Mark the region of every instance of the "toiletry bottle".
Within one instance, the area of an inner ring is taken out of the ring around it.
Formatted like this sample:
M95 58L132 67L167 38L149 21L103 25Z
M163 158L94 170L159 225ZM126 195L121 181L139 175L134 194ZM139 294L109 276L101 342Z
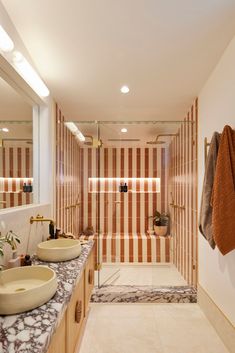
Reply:
M21 257L17 256L17 252L15 249L12 254L12 260L11 258L8 262L8 268L12 268L21 266L20 263L20 258Z
M56 228L55 237L55 239L57 239L61 236L61 232L60 234L61 230L62 229Z
M23 185L23 192L27 192L27 186L25 182Z
M128 187L126 183L125 183L123 187L123 192L127 192L128 191Z
M23 266L24 264L25 254L22 254L19 256L20 260L20 266Z
M49 231L50 237L48 238L52 239L55 239L55 237L54 224L55 223L51 222L49 224Z
M124 189L123 183L120 183L119 190L119 192L123 192L124 191L123 187Z
M32 265L32 261L31 260L30 255L25 255L24 263L23 266L31 266Z

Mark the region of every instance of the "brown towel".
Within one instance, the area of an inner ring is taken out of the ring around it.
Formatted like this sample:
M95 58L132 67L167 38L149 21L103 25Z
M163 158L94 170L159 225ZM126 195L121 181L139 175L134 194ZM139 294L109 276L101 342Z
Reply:
M202 235L206 238L210 245L214 250L215 246L215 242L213 237L212 226L212 212L211 199L213 187L215 171L216 169L216 164L219 146L220 140L220 134L217 132L215 132L212 137L206 163L202 194L201 203L199 222L199 229Z
M214 183L212 197L212 223L214 239L216 244L223 255L224 255L235 249L235 132L230 126L225 126L220 141Z

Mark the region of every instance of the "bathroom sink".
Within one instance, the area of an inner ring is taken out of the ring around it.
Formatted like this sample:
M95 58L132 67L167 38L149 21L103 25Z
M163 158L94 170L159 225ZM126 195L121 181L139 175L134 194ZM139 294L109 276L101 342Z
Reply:
M31 310L49 301L55 293L57 289L57 281L55 272L47 266L26 266L24 267L17 267L0 272L0 315L6 315L15 314Z
M57 262L70 260L75 258L79 256L81 252L81 244L79 240L69 239L57 239L55 240L51 240L40 243L37 247L37 255L40 260L52 262Z

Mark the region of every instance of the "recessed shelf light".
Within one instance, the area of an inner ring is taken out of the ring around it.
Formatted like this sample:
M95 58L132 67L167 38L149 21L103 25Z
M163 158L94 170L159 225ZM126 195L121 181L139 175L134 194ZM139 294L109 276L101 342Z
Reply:
M0 24L0 50L2 50L4 52L11 52L14 48L14 44L12 40L7 33Z
M120 91L124 94L126 94L130 91L128 86L125 85L121 87Z
M127 129L126 128L122 128L121 131L122 133L126 133L127 131Z

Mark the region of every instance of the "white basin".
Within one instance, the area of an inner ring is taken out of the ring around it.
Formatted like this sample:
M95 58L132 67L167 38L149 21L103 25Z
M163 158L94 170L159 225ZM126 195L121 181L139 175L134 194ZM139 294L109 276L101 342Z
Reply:
M37 254L38 258L44 261L55 262L65 261L73 259L79 256L81 252L81 244L79 240L69 239L57 239L55 240L51 240L43 242L37 245Z
M56 274L53 270L46 266L27 266L23 267L18 267L0 272L0 315L6 315L19 313L30 310L42 305L51 299L57 289L57 283Z

